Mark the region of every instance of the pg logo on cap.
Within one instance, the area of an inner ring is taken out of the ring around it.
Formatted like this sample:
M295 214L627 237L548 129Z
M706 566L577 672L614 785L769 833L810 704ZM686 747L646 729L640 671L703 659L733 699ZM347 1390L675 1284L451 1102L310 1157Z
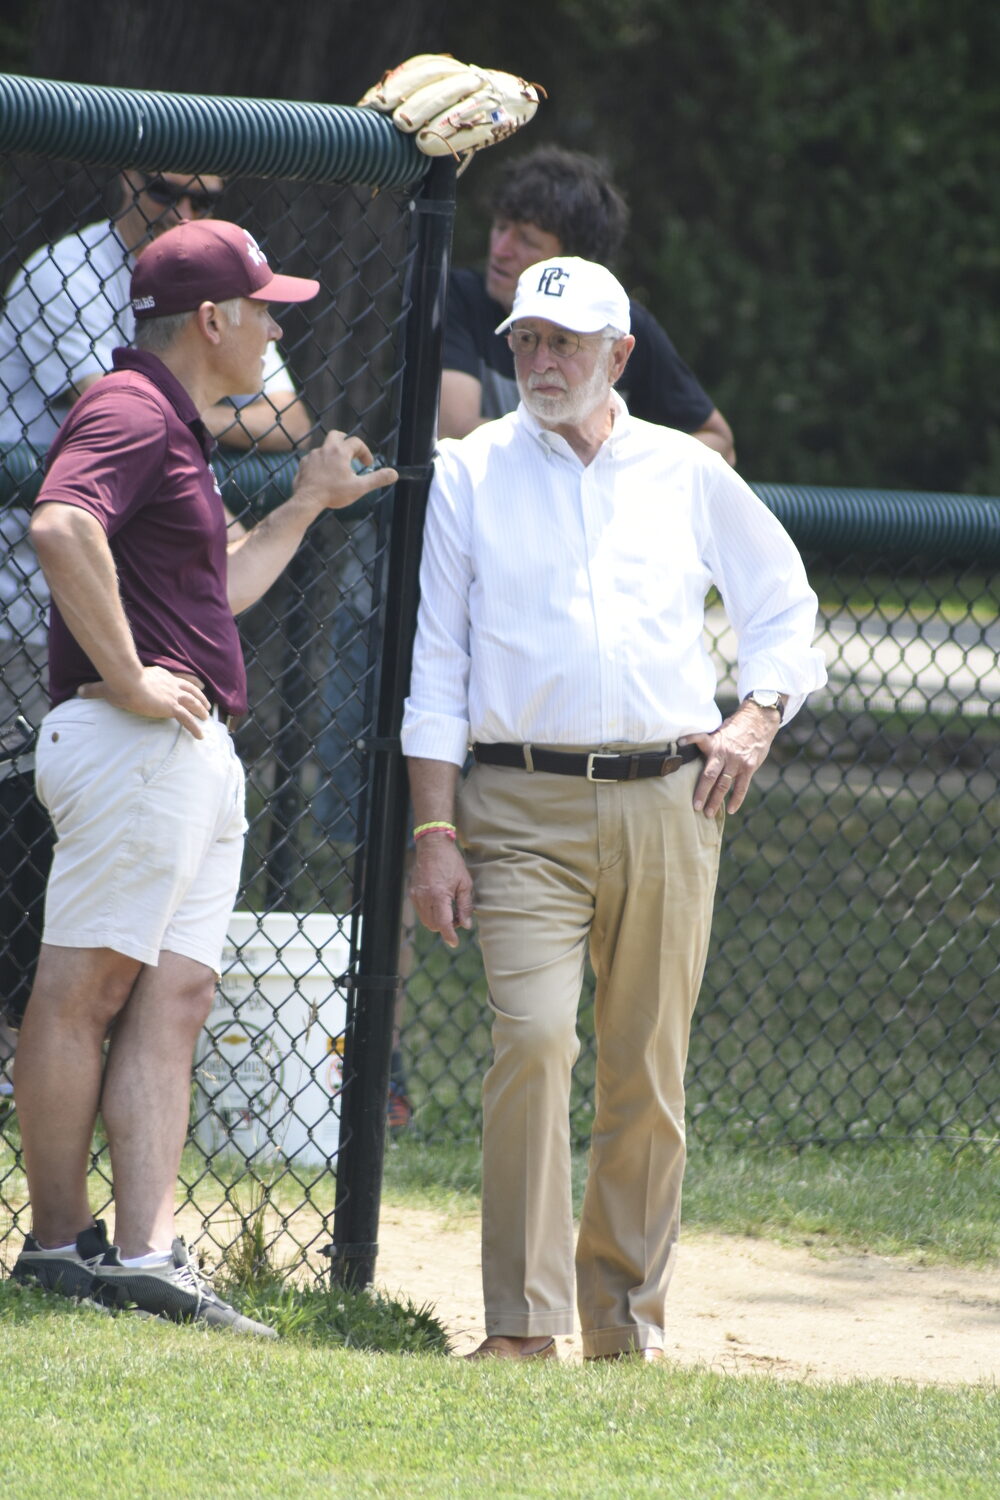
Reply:
M561 268L550 266L544 270L539 280L537 288L538 292L548 296L559 297L563 295L565 288L563 283L569 280L569 273Z

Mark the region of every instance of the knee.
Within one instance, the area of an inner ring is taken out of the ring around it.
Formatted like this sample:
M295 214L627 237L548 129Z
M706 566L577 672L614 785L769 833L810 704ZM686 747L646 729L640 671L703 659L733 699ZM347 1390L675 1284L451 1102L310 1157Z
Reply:
M80 956L80 963L74 967L67 959L72 950L53 950L43 946L25 1017L25 1027L32 1031L37 1027L47 1031L55 1027L68 1026L80 1031L91 1031L102 1040L127 1003L135 983L139 964L108 952L105 963L99 962L100 955L90 949Z
M190 978L178 986L175 998L178 1022L184 1027L195 1033L199 1032L204 1025L212 1008L216 986L215 974L209 974Z
M541 1069L561 1065L571 1068L579 1052L579 1041L576 1031L575 1016L543 1009L530 1013L515 1015L495 1009L493 1032L495 1054L516 1058L525 1066Z

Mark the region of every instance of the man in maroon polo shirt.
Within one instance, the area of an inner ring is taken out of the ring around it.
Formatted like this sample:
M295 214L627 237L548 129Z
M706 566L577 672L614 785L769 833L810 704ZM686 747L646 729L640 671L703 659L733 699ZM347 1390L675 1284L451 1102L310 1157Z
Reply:
M221 497L208 463L210 440L199 415L226 394L259 391L266 346L281 333L268 304L310 299L319 283L275 274L247 231L222 221L184 224L163 235L140 255L131 283L137 347L115 351L115 369L80 397L54 442L30 529L53 597L50 636L51 710L41 727L35 764L39 794L53 818L58 840L47 891L44 942L18 1048L16 1094L34 1223L12 1275L64 1293L267 1336L273 1331L236 1313L201 1279L172 1227L175 1185L187 1124L194 1043L211 1006L227 926L238 886L244 834L243 775L229 736L229 720L246 711L246 679L234 616L257 600L284 569L314 519L396 479L392 469L358 476L351 461L373 462L362 439L335 432L302 460L288 502L229 544ZM98 1107L107 1130L117 1213L113 1245L89 1209L86 1176Z

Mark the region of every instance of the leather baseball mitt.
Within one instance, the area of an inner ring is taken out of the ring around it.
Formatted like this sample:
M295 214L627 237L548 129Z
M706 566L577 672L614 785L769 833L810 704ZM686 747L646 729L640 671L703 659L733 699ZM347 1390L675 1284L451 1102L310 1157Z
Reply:
M415 135L417 147L431 157L450 154L465 165L474 153L513 134L533 117L544 89L512 74L465 64L446 54L419 54L388 71L359 101L360 106L388 113L399 130Z

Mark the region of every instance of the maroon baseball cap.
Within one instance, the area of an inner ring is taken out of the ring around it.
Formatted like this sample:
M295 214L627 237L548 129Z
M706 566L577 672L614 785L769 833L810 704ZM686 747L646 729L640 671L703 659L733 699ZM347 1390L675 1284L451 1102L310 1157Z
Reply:
M145 248L138 258L131 279L131 306L136 320L168 316L196 310L204 301L221 302L238 297L281 303L303 302L317 296L320 284L314 280L273 273L252 234L229 221L186 222L167 231Z

